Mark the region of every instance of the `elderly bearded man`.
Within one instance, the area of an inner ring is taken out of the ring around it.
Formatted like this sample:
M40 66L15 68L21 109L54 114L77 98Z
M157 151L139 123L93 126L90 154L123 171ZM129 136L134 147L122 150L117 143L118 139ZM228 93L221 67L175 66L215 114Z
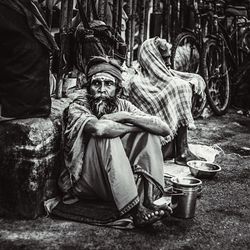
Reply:
M87 74L88 84L86 97L78 97L69 107L66 119L65 142L65 158L66 168L60 176L59 185L65 193L70 193L79 199L96 199L114 202L121 216L132 214L135 226L142 226L153 223L172 211L166 204L159 206L152 204L156 197L160 197L163 193L163 158L161 150L160 136L166 136L170 133L168 126L158 118L144 113L137 108L128 101L118 98L118 94L121 89L121 69L116 61L98 57L90 61L87 68Z

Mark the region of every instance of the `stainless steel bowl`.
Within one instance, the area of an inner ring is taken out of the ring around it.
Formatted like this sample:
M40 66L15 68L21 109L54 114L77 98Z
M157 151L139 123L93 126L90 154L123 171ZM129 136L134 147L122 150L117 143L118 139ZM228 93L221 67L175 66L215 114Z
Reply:
M187 164L189 167L190 171L192 175L198 178L210 178L214 177L216 173L221 171L221 167L219 165L212 163L204 161L198 160L191 160L193 161L188 161Z

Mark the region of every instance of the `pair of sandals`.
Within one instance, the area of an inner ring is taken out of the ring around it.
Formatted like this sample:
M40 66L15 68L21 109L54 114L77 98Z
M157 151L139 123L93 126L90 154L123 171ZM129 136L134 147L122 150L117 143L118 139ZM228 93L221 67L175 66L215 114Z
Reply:
M169 217L172 212L173 212L171 208L166 204L160 205L162 206L154 205L153 204L149 207L139 207L136 213L133 217L133 219L135 227L143 227L151 225L165 217Z

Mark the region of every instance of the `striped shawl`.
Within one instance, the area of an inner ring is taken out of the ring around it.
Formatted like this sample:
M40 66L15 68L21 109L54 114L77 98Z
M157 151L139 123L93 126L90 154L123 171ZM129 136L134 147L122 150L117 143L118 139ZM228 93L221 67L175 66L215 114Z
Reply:
M171 134L169 137L165 138L167 142L173 139L177 131L180 126L188 126L190 129L195 128L193 117L191 112L193 92L199 95L204 99L205 82L202 77L196 74L180 72L167 68L162 57L159 48L158 50L159 44L162 48L165 44L166 49L168 49L166 41L157 37L149 39L144 42L141 47L138 59L140 66L140 70L137 71L134 77L130 78L129 98L132 103L143 111L150 114L158 116L163 120L166 121L170 128Z

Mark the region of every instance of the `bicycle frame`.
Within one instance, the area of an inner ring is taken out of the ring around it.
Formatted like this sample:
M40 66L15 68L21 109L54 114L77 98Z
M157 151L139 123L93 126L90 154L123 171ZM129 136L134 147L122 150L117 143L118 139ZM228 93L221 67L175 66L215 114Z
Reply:
M215 30L214 34L209 34L208 37L212 37L218 41L219 46L222 46L223 50L226 56L225 60L231 64L227 65L230 66L230 73L234 72L239 68L240 62L239 49L240 51L239 45L240 37L239 32L240 34L240 28L248 26L249 22L246 17L240 16L234 16L232 21L233 27L233 28L229 33L222 23L222 21L225 21L227 17L225 16L220 16L220 18L217 14L213 14L212 19L213 17L213 23ZM239 20L243 20L244 18L244 23L239 22Z
M207 32L204 33L202 22L203 20L208 21L208 19L202 19L209 16L210 5L209 5L205 3L200 4L195 0L193 0L192 4L194 12L194 21L195 25L193 29L185 28L182 29L182 32L189 32L193 34L197 39L201 49L203 44L205 37L206 39ZM207 9L207 12L203 13L200 11L205 9ZM204 2L206 2L205 0Z

